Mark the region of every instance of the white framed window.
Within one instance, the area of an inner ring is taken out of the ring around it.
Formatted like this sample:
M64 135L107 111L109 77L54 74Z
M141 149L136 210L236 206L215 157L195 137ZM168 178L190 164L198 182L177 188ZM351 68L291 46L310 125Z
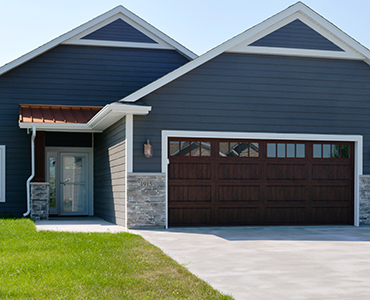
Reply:
M6 179L5 181L6 171L6 158L5 160L6 153L6 149L5 145L0 145L0 202L5 202L5 195L6 195L5 191L5 187Z

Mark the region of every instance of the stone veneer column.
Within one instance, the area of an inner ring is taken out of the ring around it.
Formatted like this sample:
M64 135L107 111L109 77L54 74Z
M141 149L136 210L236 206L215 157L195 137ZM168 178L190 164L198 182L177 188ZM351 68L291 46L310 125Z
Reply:
M30 184L31 193L31 218L34 220L40 220L44 219L48 220L49 216L50 197L49 194L49 183L34 182Z
M165 182L166 178L165 174L159 173L128 173L127 184L127 228L158 227L164 228L166 225L166 187Z
M363 175L361 176L360 177L360 182L359 191L360 197L359 202L360 200L359 207L360 213L359 219L360 225L370 225L370 175Z

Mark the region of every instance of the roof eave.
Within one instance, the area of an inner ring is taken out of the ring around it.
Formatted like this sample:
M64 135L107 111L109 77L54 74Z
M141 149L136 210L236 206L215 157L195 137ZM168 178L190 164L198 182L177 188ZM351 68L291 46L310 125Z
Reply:
M219 55L241 43L245 40L257 34L276 23L279 22L292 15L299 12L307 16L348 45L350 47L358 54L356 59L363 61L370 65L370 50L365 47L331 23L323 17L301 2L297 2L286 9L280 12L223 43L195 59L140 89L120 100L120 102L134 102L169 83Z
M127 115L147 115L151 111L152 107L150 106L128 105L128 104L113 103L103 107L90 121L84 124L66 123L48 123L26 122L19 122L19 127L22 129L29 129L33 127L40 131L69 132L79 132L96 133L100 133Z
M134 21L162 39L167 43L174 47L179 52L190 59L194 59L198 57L195 53L191 51L159 30L136 15L122 6L120 5L105 13L87 22L64 34L37 48L14 60L6 64L0 68L0 75L5 73L34 58L72 38L77 35L94 26L113 16L121 13L130 18Z

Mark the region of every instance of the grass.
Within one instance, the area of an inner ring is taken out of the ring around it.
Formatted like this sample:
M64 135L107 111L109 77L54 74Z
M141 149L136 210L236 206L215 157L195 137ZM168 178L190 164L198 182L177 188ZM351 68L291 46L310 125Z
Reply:
M232 299L231 297L223 295L195 276L139 236L127 233L112 234L108 233L73 233L41 231L37 232L32 221L25 219L11 220L0 219L0 299L152 299Z

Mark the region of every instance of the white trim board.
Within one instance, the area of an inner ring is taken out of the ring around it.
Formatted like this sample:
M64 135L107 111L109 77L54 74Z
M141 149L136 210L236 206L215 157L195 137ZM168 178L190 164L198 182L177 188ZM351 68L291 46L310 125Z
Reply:
M294 55L304 55L331 58L353 59L362 60L370 65L370 50L365 47L349 36L334 25L312 10L301 2L299 2L255 26L247 30L197 58L135 92L120 100L126 102L134 102L169 83L223 53L229 51L241 51L237 46L249 41L249 43L260 38L269 31L290 21L297 17L307 23L315 27L325 37L339 45L347 54L343 56L340 51L318 51L314 50L310 51L296 51ZM283 51L278 52L272 49L270 54L279 55L291 55L294 51L290 49L291 54L287 54ZM255 53L261 53L261 49L254 48ZM248 51L252 51L253 47L249 47ZM327 53L323 57L323 52ZM269 50L264 49L265 53Z
M168 227L168 197L167 193L168 189L168 165L169 161L168 156L168 137L205 138L216 138L239 139L274 140L293 140L297 141L301 140L308 141L337 141L354 142L355 146L354 177L354 225L359 226L359 178L363 173L363 137L359 135L344 135L322 134L297 134L275 133L238 132L225 132L203 131L174 131L162 130L162 152L161 156L162 168L162 173L166 173L166 222L167 222L166 226Z
M0 68L0 75L5 73L34 58L55 47L69 40L82 33L112 17L116 15L124 16L131 20L164 42L174 48L183 55L191 59L196 59L197 55L179 43L162 32L122 6L118 6L113 9L97 17L62 35L37 48L18 58L1 67Z
M0 145L0 202L5 202L6 200L6 146L4 145Z

